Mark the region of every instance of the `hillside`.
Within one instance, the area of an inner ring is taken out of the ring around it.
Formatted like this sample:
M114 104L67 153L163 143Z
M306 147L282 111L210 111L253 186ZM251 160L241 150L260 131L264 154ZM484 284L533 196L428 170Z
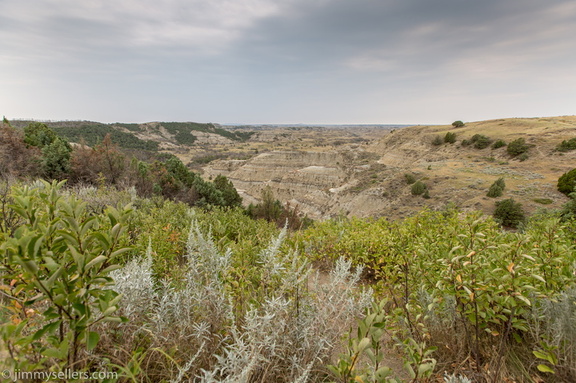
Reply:
M163 150L182 152L188 147L194 144L206 145L205 144L240 142L249 138L254 133L246 130L240 131L226 130L215 124L209 123L181 122L151 122L139 124L135 123L115 123L107 124L89 121L49 121L44 123L70 142L79 142L84 141L91 146L101 141L109 133L113 141L124 149L130 149L154 151ZM20 120L15 120L12 125L22 128L34 121Z
M321 152L314 150L271 150L247 160L216 160L204 167L207 177L223 174L229 177L245 199L245 203L257 201L264 185L270 185L279 199L300 207L313 218L323 218L343 214L353 216L386 216L396 218L406 216L425 206L441 208L452 202L466 209L479 209L489 214L493 212L495 200L513 198L521 203L529 213L543 207L556 208L566 202L566 197L556 190L556 181L564 173L576 166L576 151L561 153L554 150L561 141L576 137L576 116L564 117L521 119L504 119L467 123L464 127L440 126L415 126L398 129L378 139L363 144L335 146ZM506 146L494 149L490 146L499 139L509 143L522 137L529 148L524 158L508 155ZM405 174L410 174L427 185L431 199L411 195L411 187L406 181ZM507 184L503 196L498 199L488 198L486 193L491 184L502 176ZM483 149L463 145L463 140L470 140L476 133L490 138L490 145ZM433 145L436 135L442 139L447 132L456 133L456 143Z

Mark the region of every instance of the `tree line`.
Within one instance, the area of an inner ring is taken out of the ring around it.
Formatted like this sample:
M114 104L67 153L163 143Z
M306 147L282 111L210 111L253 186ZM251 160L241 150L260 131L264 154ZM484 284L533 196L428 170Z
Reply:
M174 155L162 153L151 154L146 162L123 152L112 140L111 134L106 134L103 140L90 146L84 142L71 144L44 123L32 122L22 129L13 127L5 117L0 126L0 177L41 178L49 180L62 180L67 179L70 184L79 184L99 186L110 186L122 188L134 187L139 195L146 197L157 195L198 206L220 206L229 207L240 206L242 201L232 183L225 176L219 175L212 182L204 180L199 174L193 172Z

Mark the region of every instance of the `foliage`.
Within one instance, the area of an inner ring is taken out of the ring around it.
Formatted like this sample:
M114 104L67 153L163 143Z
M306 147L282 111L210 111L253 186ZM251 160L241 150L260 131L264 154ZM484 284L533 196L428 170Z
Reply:
M576 219L576 192L569 194L571 200L564 204L560 212L560 215L564 221L568 221Z
M41 149L40 163L41 167L41 174L48 179L64 179L70 168L70 158L72 149L68 142L61 138L51 129L46 124L40 123L30 123L24 130L24 142L29 145Z
M483 149L489 146L492 142L492 140L488 137L484 135L480 134L476 134L471 137L470 142L471 143L475 145L473 146L477 149Z
M452 132L447 132L445 136L444 137L443 141L446 143L448 143L452 144L456 142L456 133Z
M436 135L432 141L432 145L437 146L442 145L443 141L444 142L441 137L442 136Z
M223 206L232 207L237 207L241 206L242 200L240 196L232 183L228 178L223 175L219 175L215 177L213 182L216 189L222 193L223 202Z
M501 147L503 147L507 145L505 141L501 139L497 139L492 145L491 148L493 149L497 149Z
M507 147L507 152L510 156L515 157L521 155L525 153L529 150L530 146L526 144L525 139L522 137L510 142Z
M416 181L416 179L414 175L409 173L405 173L404 175L406 182L406 183L410 185L415 183Z
M557 151L562 152L566 152L574 150L576 150L576 137L568 140L563 140L556 148Z
M0 176L5 177L23 174L34 176L39 175L38 165L40 153L38 148L27 145L24 141L24 136L23 132L11 126L7 121L0 124Z
M45 124L37 122L35 123L31 123L24 128L24 142L31 146L42 148L56 141L59 137L56 133Z
M264 219L269 222L274 222L280 227L287 225L292 229L298 229L308 227L311 223L311 219L301 214L297 206L291 206L289 202L283 206L280 201L276 199L270 186L268 184L262 191L261 198L261 202L255 205L254 204L250 204L247 209L247 214L255 219Z
M221 252L213 239L202 230L194 217L187 237L183 284L175 285L157 282L152 267L154 253L151 247L145 257L131 261L122 269L114 273L117 291L125 297L121 311L133 319L129 327L113 324L107 326L121 326L122 332L108 330L110 337L106 342L112 353L119 336L129 351L143 347L148 350L138 358L137 376L154 380L218 382L243 380L247 382L266 381L284 382L303 381L319 381L325 373L323 368L344 329L353 324L358 315L370 302L370 293L355 294L360 272L352 273L349 262L339 261L326 283L320 285L305 261L292 251L283 252L280 247L287 233L283 231L260 251L255 258L256 262L240 274L236 269L235 263L236 254L229 250ZM124 366L131 362L124 353L117 353ZM307 293L308 278L314 288L314 294Z
M452 123L452 126L457 128L462 127L465 125L462 121L458 120Z
M492 220L481 217L478 213L438 212L424 212L399 222L390 222L383 219L370 221L357 219L318 223L300 235L301 245L313 259L332 259L342 254L353 262L365 264L370 273L366 273L392 301L395 310L387 321L391 333L402 339L413 338L417 343L426 338L428 345L439 347L434 355L443 370L449 369L450 363L460 363L468 357L468 372L495 381L502 381L502 374L510 371L507 358L517 347L538 350L545 334L536 332L545 327L553 332L554 324L543 324L544 317L531 313L534 306L551 302L576 283L572 265L576 258L572 239L568 236L570 223L564 224L557 218L549 216L527 223L524 233L510 233L502 230ZM554 369L565 374L570 372L573 348L562 349L557 357L560 362ZM526 356L522 363L536 367L535 358L532 354Z
M487 196L492 198L496 198L502 196L504 190L506 185L505 184L504 178L500 178L494 182L490 187L487 193Z
M385 311L386 299L378 304L373 303L371 309L367 310L366 316L358 323L357 336L352 338L349 334L348 346L340 357L336 365L329 365L328 368L341 383L365 382L401 382L401 378L393 377L394 371L383 363L384 356L383 349L383 336L386 330L393 330L386 322L394 317ZM395 344L405 350L407 356L404 366L413 381L430 378L436 365L436 360L431 356L437 347L426 347L425 341L420 343L409 337ZM361 366L361 360L364 355L368 360L368 366Z
M568 196L570 194L576 190L576 167L560 176L557 183L557 190L562 193Z
M83 142L90 146L95 146L101 143L107 136L120 147L126 149L153 151L158 151L159 147L158 142L140 139L133 134L120 131L109 125L94 123L84 123L74 126L68 126L54 127L55 132L69 141L78 143ZM116 123L115 125L125 127L131 127L131 130L136 130L129 124L120 124Z
M414 195L423 195L427 190L427 185L420 181L417 181L412 185L411 190L411 194Z
M88 184L96 185L103 182L114 185L118 184L125 175L125 171L127 166L127 160L116 145L112 141L111 135L107 134L102 141L93 148L83 145L76 148L72 154L70 176L73 181Z
M157 196L147 199L137 197L134 189L122 192L112 187L75 186L67 190L41 182L27 187L15 187L12 195L0 194L0 257L2 264L0 287L3 320L1 348L9 357L1 367L28 370L62 370L70 357L75 360L74 370L114 368L128 381L276 382L367 381L399 381L403 369L388 371L389 348L395 347L401 355L409 381L422 380L452 382L481 381L523 380L572 381L576 378L575 264L576 260L574 220L552 214L535 215L517 232L503 231L493 219L476 212L424 211L403 220L344 218L322 221L296 233L277 229L275 223L252 219L240 208L209 207L204 210ZM59 311L49 311L52 300L36 282L48 283L55 273L60 273L52 286L63 293L53 295L54 301L69 309L79 318L74 322L61 312L65 344L60 341ZM95 263L83 273L77 273L77 255L82 249ZM97 265L107 242L116 250L132 247ZM373 306L372 291L358 288L360 280L376 290L380 304ZM188 176L176 165L173 174L184 182ZM134 211L125 215L119 207L131 201ZM109 309L104 305L114 306L106 315L127 319L98 320ZM111 272L100 278L96 272L101 266ZM310 264L324 268L316 274ZM38 256L29 257L38 244ZM12 297L31 302L27 306Z
M506 200L498 201L495 204L496 208L494 214L495 219L504 227L517 228L519 224L525 220L525 215L521 204L517 202L511 198Z
M378 304L374 303L371 309L367 310L366 316L359 323L356 338L349 335L348 344L345 353L341 355L336 365L329 365L328 368L339 381L343 383L364 382L383 382L388 381L388 376L392 374L392 370L386 366L381 366L384 357L381 344L386 325L385 321L386 317L386 313L384 309L385 301ZM362 355L368 357L370 365L369 368L360 368Z
M88 352L95 349L102 334L94 330L98 323L106 321L121 322L122 318L115 316L120 296L109 288L114 283L108 274L117 268L115 258L127 250L118 246L127 210L119 211L110 207L101 215L90 214L86 209L86 204L72 197L64 197L60 191L63 184L42 182L33 186L14 189L12 208L24 222L0 247L0 272L6 280L11 280L9 287L3 285L3 293L7 300L2 306L10 312L10 320L0 326L0 334L9 354L7 363L12 368L28 371L49 369L59 371L69 368L79 370L87 368L96 361L90 360Z
M548 205L553 203L553 200L552 200L548 198L534 198L533 201L540 204L544 205Z
M162 122L161 125L174 135L178 143L183 144L193 144L196 139L192 132L195 131L217 134L235 141L246 141L255 133L248 131L236 131L232 132L218 127L211 123L204 124L188 122Z

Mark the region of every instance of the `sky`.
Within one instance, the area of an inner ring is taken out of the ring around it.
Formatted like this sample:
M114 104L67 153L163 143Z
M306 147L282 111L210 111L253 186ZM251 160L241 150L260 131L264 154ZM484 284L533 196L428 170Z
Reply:
M151 0L0 0L0 113L9 119L84 120L107 122L187 121L220 123L387 124L449 124L455 120L472 121L511 117L540 117L576 114L576 0Z

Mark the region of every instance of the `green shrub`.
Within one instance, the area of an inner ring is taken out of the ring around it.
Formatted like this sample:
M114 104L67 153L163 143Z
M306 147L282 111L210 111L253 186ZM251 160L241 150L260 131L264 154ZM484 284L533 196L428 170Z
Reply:
M119 211L109 206L102 215L87 211L87 204L73 197L65 197L61 190L63 183L37 182L33 186L14 189L14 204L11 208L22 218L22 225L0 247L0 275L13 281L12 288L3 291L2 309L7 309L11 318L0 326L3 344L10 352L11 357L3 356L12 368L31 372L35 370L63 371L72 368L77 371L93 368L101 359L95 361L91 354L104 334L96 330L98 322L122 322L126 320L116 315L120 296L111 289L113 281L109 274L120 267L116 262L117 257L128 250L119 245L129 210Z
M517 228L525 219L525 214L521 204L517 202L512 198L496 202L496 208L494 214L495 219L504 227Z
M445 136L444 137L444 142L447 143L451 143L451 144L456 142L456 133L451 132L447 132Z
M530 147L530 146L526 143L524 138L519 138L509 143L507 147L507 153L512 156L515 157L522 154L527 152Z
M491 148L493 149L497 149L501 147L503 147L507 145L505 141L501 139L497 139L492 145Z
M528 159L529 157L528 153L524 153L520 154L517 158L518 160L522 162Z
M70 161L72 149L69 143L59 136L45 124L36 122L28 125L24 130L25 135L24 142L31 146L38 147L42 153L40 161L41 172L44 177L48 179L64 179L70 168Z
M464 362L465 370L478 368L491 381L504 381L507 374L516 375L510 368L520 361L528 369L537 374L538 361L530 351L541 348L541 341L553 339L558 346L556 375L570 374L576 352L572 346L576 327L570 305L563 308L554 301L567 303L574 294L575 278L572 265L576 258L568 232L570 224L562 224L555 216L529 222L524 232L512 233L502 230L495 222L478 212L466 213L451 210L444 212L424 211L400 221L350 219L346 221L327 221L318 223L304 233L301 248L306 248L314 258L334 259L341 255L357 264L365 264L371 272L371 280L377 281L376 287L394 300L387 308L386 328L392 338L406 340L416 334L427 343L421 347L398 347L406 353L404 366L429 347L439 347L433 355L440 365L447 366L456 361L462 361L462 354L473 359L472 363ZM500 373L478 362L491 360L490 366L502 362ZM346 361L336 366L341 372L350 364ZM559 381L572 381L569 375L564 375ZM358 366L355 376L366 373ZM367 356L367 366L377 351ZM515 355L516 350L529 350ZM542 312L552 305L555 309ZM515 361L509 359L513 354Z
M228 178L223 175L217 175L213 182L216 189L221 192L223 200L224 201L223 206L232 207L239 207L242 203L242 199L232 183Z
M458 120L452 123L452 126L457 128L462 127L465 125L462 121Z
M441 137L438 135L436 136L435 136L432 142L433 145L436 146L442 145L443 141Z
M425 193L427 189L427 185L420 181L417 181L412 185L411 190L412 195L421 195Z
M410 185L415 183L416 181L416 179L414 175L413 174L405 173L404 176L407 183L408 184Z
M491 144L492 140L488 137L484 135L480 134L475 134L470 140L471 143L473 143L475 148L478 149L483 149L487 147Z
M566 152L574 150L576 150L576 138L571 138L573 139L562 141L556 148L556 150L562 152Z
M500 197L503 193L504 188L505 190L505 183L503 178L500 178L492 184L489 189L487 193L488 198L489 197L494 198Z
M575 191L576 185L576 168L565 173L558 179L557 186L558 191L568 196L570 194Z

